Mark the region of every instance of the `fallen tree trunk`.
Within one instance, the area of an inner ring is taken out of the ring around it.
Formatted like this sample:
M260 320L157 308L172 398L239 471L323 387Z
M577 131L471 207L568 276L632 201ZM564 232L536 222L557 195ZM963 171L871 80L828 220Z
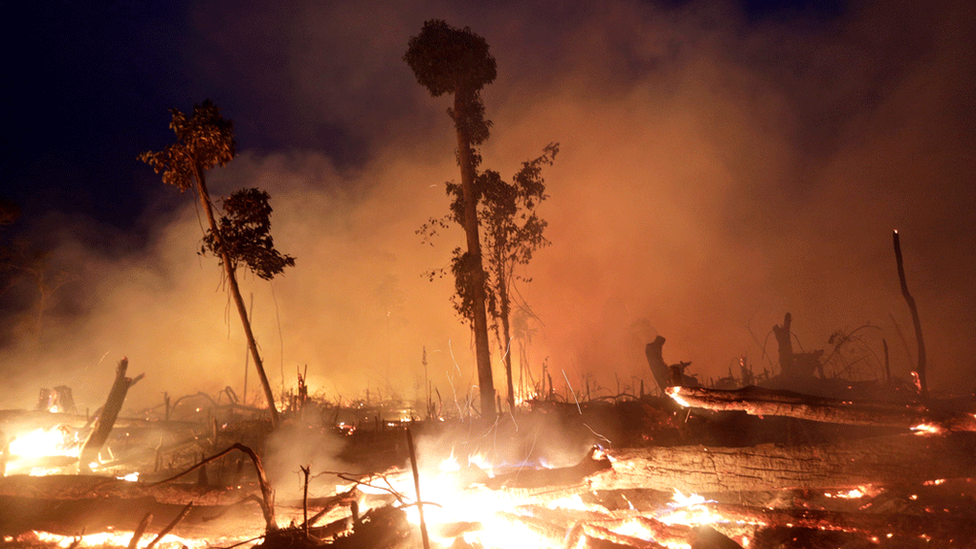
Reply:
M643 488L666 491L675 489L699 493L737 491L756 491L795 488L854 488L868 484L920 483L929 480L972 477L976 472L976 436L967 432L937 437L923 437L909 434L849 440L827 444L789 447L771 444L742 448L690 446L636 448L612 452L613 470L594 474L587 479L592 490L621 490Z
M830 423L904 428L929 432L958 431L976 432L976 416L971 406L962 408L941 403L858 401L819 397L789 391L766 389L752 386L741 389L731 390L710 389L698 387L668 387L667 394L682 406L721 411L743 411L751 415L762 416L782 416Z

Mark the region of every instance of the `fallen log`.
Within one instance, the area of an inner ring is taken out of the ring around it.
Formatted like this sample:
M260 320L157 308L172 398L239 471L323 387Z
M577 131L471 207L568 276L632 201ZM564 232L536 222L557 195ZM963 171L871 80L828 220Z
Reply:
M790 447L770 444L741 448L691 446L635 448L610 452L614 469L589 476L587 480L592 490L652 489L666 491L677 490L699 493L737 491L756 491L801 488L854 488L868 484L922 483L929 480L972 477L976 471L976 436L971 433L956 433L938 437L926 437L909 434L839 441L833 443Z
M902 428L934 433L949 431L961 431L976 432L976 409L952 403L928 402L899 402L861 401L819 397L789 391L768 389L753 386L732 390L711 389L699 387L675 387L667 388L666 393L682 406L720 411L743 411L751 415L762 416L782 416L830 423Z

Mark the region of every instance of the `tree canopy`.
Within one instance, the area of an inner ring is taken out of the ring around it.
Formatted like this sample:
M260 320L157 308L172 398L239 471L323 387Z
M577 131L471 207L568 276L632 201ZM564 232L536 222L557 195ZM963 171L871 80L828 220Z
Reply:
M157 152L146 152L139 155L139 159L149 164L157 174L162 172L162 179L164 183L176 186L181 192L194 187L193 178L201 172L230 162L236 156L236 144L232 121L224 119L221 115L219 109L212 100L208 99L201 104L194 106L192 116L188 117L177 109L171 109L172 119L169 126L176 135L176 142Z

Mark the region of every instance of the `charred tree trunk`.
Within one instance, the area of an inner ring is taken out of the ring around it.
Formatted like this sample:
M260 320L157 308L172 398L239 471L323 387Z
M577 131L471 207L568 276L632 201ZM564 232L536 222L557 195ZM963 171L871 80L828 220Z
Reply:
M127 358L122 358L117 366L116 377L105 404L93 425L92 429L83 446L79 459L79 470L83 472L90 471L90 464L98 460L98 455L108 439L126 398L127 392L134 380L125 376L128 364Z
M474 187L474 182L476 175L476 156L465 124L458 123L456 118L458 150L458 161L460 166L464 213L463 224L465 229L467 249L471 263L472 322L475 339L477 365L482 417L489 422L493 422L495 418L495 393L491 365L486 306L485 275L483 265L477 211L477 197ZM460 89L455 93L454 112L456 117L462 118L471 107L473 97L477 92Z
M650 369L663 393L668 387L675 386L698 387L700 384L695 377L683 374L684 368L691 364L690 362L682 362L678 364L670 366L663 360L663 346L666 340L661 336L657 336L653 342L646 345L645 349L645 353Z
M791 321L791 315L788 311L784 317L783 326L773 325L772 330L778 344L778 348L779 362L781 373L784 377L794 377L794 360L792 344Z
M893 231L893 242L900 285L903 296L907 303L911 313L918 349L918 355L916 373L918 377L918 387L920 394L924 397L928 396L928 389L926 379L926 354L916 302L909 292L905 275L898 231Z

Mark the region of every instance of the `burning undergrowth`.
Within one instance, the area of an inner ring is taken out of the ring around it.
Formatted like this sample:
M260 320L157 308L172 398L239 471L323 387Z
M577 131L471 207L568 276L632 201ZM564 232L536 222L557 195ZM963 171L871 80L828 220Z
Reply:
M300 409L285 410L285 425L272 433L258 411L227 403L194 420L120 419L90 475L73 472L88 418L44 411L18 415L17 428L28 434L8 438L4 454L8 470L0 485L0 526L6 545L23 547L229 547L241 543L271 547L424 547L463 549L524 547L663 548L965 547L976 540L974 462L976 439L967 432L916 434L906 429L831 428L801 420L699 411L691 415L668 398L637 396L577 402L530 401L517 413L488 424L478 418L382 419L395 405L356 410L310 400ZM39 441L34 454L22 451L41 424L62 452L60 465L37 470L14 464L43 455ZM223 451L244 438L257 450L254 462L240 446ZM731 441L730 429L739 432L740 444L714 446L713 441ZM16 422L7 416L3 432L11 433ZM273 492L261 490L264 473ZM334 421L343 414L355 422Z

